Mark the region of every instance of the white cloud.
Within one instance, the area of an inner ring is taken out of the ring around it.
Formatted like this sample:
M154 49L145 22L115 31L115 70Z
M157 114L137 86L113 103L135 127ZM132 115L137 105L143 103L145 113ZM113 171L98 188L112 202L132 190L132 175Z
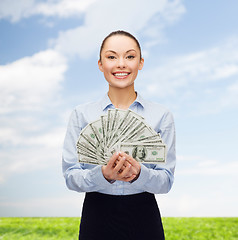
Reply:
M156 43L159 35L161 34L161 30L165 25L175 21L186 11L180 0L178 0L171 2L167 0L159 1L151 0L149 5L145 0L139 3L135 0L128 1L126 0L121 0L120 3L115 6L115 2L108 0L103 0L91 5L85 14L85 24L77 28L60 33L59 38L51 41L51 45L61 52L68 55L78 55L83 58L88 58L99 49L99 45L105 36L112 31L120 29L126 30L138 34L141 32L148 37L147 41Z
M1 0L0 3L0 19L5 19L3 18L9 19L13 22L19 21L21 18L28 17L30 13L34 7L34 0Z
M217 192L212 194L213 196L206 194L185 193L176 191L165 195L155 195L160 209L162 217L228 217L237 216L237 211L233 211L236 209L237 196L228 196ZM65 190L65 195L63 196L52 197L30 198L16 201L12 200L8 201L3 198L0 203L1 216L4 217L22 217L20 216L31 217L35 216L38 217L77 217L81 216L84 194L75 193ZM216 201L213 201L215 197Z
M21 216L30 217L53 217L51 216L58 217L78 217L81 215L83 199L84 199L84 194L74 193L67 191L64 196L51 197L31 198L16 201L12 200L11 201L7 201L3 199L0 202L1 217L23 217Z
M235 82L229 85L224 89L224 93L221 97L219 105L220 106L223 108L231 106L238 106L238 81Z
M55 1L50 0L42 2L35 0L0 0L0 19L10 19L11 22L15 22L19 21L23 18L28 18L35 15L40 15L48 17L51 16L55 16L65 18L74 16L75 17L80 17L87 9L87 8L97 0L61 0Z
M238 66L235 64L224 64L224 65L220 67L222 68L215 68L214 71L212 78L212 79L216 79L227 78L231 76L236 75L238 72Z
M162 216L169 217L230 217L236 217L237 215L236 205L237 201L237 195L228 195L223 191L214 191L208 194L206 189L198 188L200 189L195 189L195 193L191 188L191 192L185 192L182 186L178 189L173 192L166 195L156 195L156 198L161 211Z
M60 88L60 85L63 79L63 75L67 68L66 59L54 50L47 50L38 53L30 57L25 57L12 63L6 65L0 66L0 73L1 77L0 86L0 103L1 101L0 113L9 113L18 110L36 110L42 107L50 101L56 101L57 95Z
M158 63L159 67L150 68L141 72L141 80L137 82L138 88L143 90L144 95L158 97L164 99L171 99L172 103L176 98L176 102L182 106L192 102L198 106L193 106L194 109L190 113L203 114L219 112L226 107L236 107L238 103L237 79L238 73L238 38L234 37L219 45L213 48L190 54L165 58L163 63Z
M235 161L225 162L227 163L215 161L207 162L203 160L204 162L198 164L192 167L188 167L183 169L180 169L176 170L176 175L185 176L193 176L197 175L208 176L221 176L225 175L229 176L234 175L232 176L237 176L238 172L238 163Z
M232 176L238 176L238 163L235 159L231 159L228 161L224 162L224 159L218 157L214 158L209 158L205 156L198 156L194 155L180 156L181 155L177 156L177 163L176 176L201 176L199 175L206 176L225 176L223 175Z
M60 96L61 85L64 78L64 74L67 69L67 61L63 56L54 50L50 49L37 53L32 56L23 58L9 64L0 66L0 74L1 78L0 85L0 100L1 104L0 109L1 118L0 123L0 137L1 151L0 155L1 173L1 177L0 182L4 182L12 174L28 172L38 169L47 168L53 164L61 158L60 153L65 132L65 128L62 125L64 121L64 110L58 111L57 107L61 99ZM52 120L58 124L52 124Z
M51 148L61 147L64 136L66 130L62 127L53 127L52 129L45 131L41 131L42 127L39 120L37 120L37 116L26 124L21 122L18 116L15 116L13 120L8 119L8 126L4 126L5 124L1 121L2 126L0 128L0 144L2 145L16 147L22 146L27 147L53 147ZM34 127L38 126L37 127L36 131L34 131Z
M68 17L75 16L79 16L84 12L85 12L90 5L97 1L98 0L60 0L62 1L51 2L53 1L48 1L44 3L41 3L37 4L33 13L38 14L36 13L41 14L45 16L56 16L65 18Z
M238 74L238 42L229 41L228 39L228 43L216 47L208 50L190 54L181 56L172 57L167 59L163 64L156 68L150 69L142 73L144 81L140 84L146 86L148 92L154 94L159 90L163 97L166 97L170 95L175 93L178 88L182 87L187 86L191 83L204 83L216 81L223 80L227 78ZM150 83L148 85L148 79L150 79ZM143 83L147 80L147 84Z
M27 139L27 135L21 135L21 138L18 139L22 141L22 143L19 143L19 146L9 145L1 149L0 158L0 166L1 164L0 173L0 183L5 183L8 178L17 174L23 174L27 172L31 172L38 171L42 169L55 169L55 171L61 172L60 165L61 160L62 144L64 137L64 131L60 131L56 134L57 129L53 129L48 135L49 139L45 139L47 134L43 133L42 136L40 135ZM9 138L14 138L16 135L10 135Z
M236 190L235 192L238 174L238 163L234 160L224 162L224 159L212 158L207 158L203 156L189 155L180 156L179 154L177 161L177 165L175 173L175 181L170 193L163 195L156 195L156 198L163 216L184 217L227 217L236 216L237 212L236 208L238 196Z
M146 40L145 46L149 47L154 45L163 40L163 28L169 24L173 23L179 19L181 15L185 13L185 8L181 0L173 0L175 1L163 0L159 1L155 0L151 0L149 5L147 1L142 1L139 3L135 0L128 1L122 0L115 6L115 2L110 0L64 0L39 2L35 0L20 0L22 1L12 0L10 1L4 0L0 2L0 19L5 18L9 19L13 22L19 21L23 18L30 17L34 15L40 15L46 17L53 16L57 16L62 18L74 16L84 16L84 23L82 26L72 29L60 33L58 39L50 40L51 46L55 48L62 53L72 55L79 55L84 58L89 57L99 49L99 45L104 37L110 32L119 29L127 30L133 33L142 33Z
M57 110L53 110L51 113L47 113L47 108L36 114L31 111L26 111L17 113L6 114L5 116L1 115L0 126L0 144L1 148L0 157L0 183L5 183L8 178L17 174L23 174L29 172L40 171L38 170L53 168L58 170L56 171L62 171L59 169L61 160L62 147L66 129L66 117L58 107ZM50 103L48 103L48 107L50 107Z

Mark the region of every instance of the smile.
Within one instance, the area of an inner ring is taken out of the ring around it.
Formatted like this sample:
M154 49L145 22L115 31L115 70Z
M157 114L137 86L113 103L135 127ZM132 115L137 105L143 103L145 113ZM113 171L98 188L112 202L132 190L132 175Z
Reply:
M125 78L131 73L125 72L117 72L112 74L117 78Z

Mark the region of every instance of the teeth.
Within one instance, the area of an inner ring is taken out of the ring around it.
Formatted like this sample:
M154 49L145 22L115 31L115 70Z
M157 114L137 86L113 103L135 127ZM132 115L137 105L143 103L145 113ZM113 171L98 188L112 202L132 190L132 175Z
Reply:
M116 73L113 75L118 76L127 76L129 74L127 73Z

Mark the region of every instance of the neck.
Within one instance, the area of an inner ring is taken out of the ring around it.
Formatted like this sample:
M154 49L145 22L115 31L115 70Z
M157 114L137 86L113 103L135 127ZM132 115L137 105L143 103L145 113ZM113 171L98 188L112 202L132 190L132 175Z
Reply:
M133 87L120 89L116 88L116 89L109 86L109 88L108 95L112 103L116 108L123 109L128 109L131 104L133 103L137 96L135 91L134 89L134 85Z

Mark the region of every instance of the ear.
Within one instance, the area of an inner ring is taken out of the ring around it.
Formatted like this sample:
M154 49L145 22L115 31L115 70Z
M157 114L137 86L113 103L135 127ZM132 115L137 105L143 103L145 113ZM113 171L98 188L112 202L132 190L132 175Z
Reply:
M103 72L104 72L103 69L102 63L101 60L98 60L98 66L100 71Z
M144 63L144 58L141 58L139 65L139 70L142 70Z

